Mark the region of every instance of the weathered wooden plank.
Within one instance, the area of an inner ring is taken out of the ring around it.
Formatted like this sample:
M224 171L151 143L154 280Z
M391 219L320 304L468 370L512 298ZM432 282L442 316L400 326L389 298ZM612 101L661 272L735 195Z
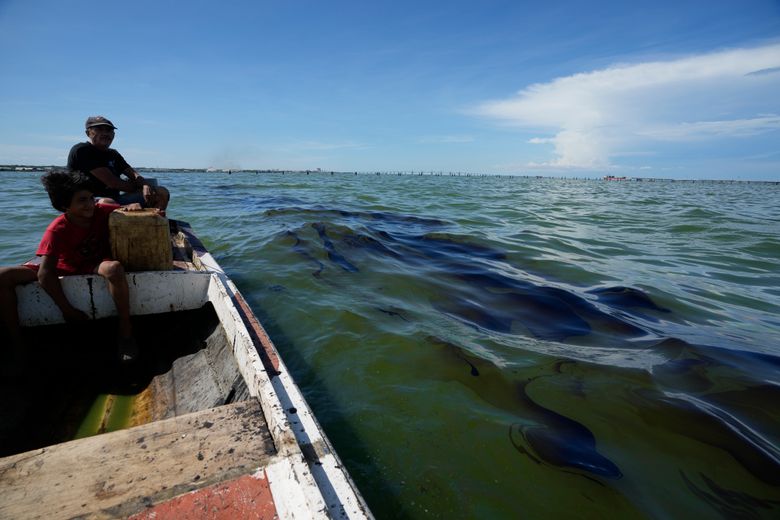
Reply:
M73 441L0 459L0 518L20 518L125 517L178 495L252 472L267 465L276 452L259 403L253 399L103 435Z

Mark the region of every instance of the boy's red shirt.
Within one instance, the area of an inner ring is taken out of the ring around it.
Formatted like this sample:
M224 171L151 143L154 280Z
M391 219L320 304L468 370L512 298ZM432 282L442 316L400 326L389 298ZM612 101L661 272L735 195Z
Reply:
M119 208L118 205L96 203L93 218L89 228L81 228L69 222L63 214L54 219L47 228L36 252L38 256L53 256L57 258L57 275L93 274L98 265L103 261L111 259L108 221L110 213Z

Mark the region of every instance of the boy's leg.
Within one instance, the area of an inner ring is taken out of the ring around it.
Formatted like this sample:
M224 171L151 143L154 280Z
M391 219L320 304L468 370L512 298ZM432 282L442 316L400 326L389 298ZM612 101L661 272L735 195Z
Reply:
M15 286L32 282L37 279L37 273L33 270L29 268L21 266L14 266L0 268L0 317L8 332L10 341L13 346L18 347L22 347L22 340L18 312Z
M132 362L137 358L138 349L132 334L132 326L130 321L129 302L129 290L123 266L119 261L102 261L95 272L105 278L110 292L116 306L119 320L118 343L117 342L119 360L123 362Z
M116 306L119 319L119 334L120 338L127 338L132 336L132 328L130 320L129 301L129 289L122 264L118 261L111 260L101 262L95 272L106 279L110 293Z

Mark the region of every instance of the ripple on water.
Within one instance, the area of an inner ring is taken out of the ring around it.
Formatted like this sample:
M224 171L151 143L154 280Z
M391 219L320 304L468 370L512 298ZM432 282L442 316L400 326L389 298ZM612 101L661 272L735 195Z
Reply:
M190 222L253 306L377 517L533 517L578 515L596 517L775 517L779 509L780 377L777 310L780 306L777 225L780 207L777 187L686 183L619 183L542 179L275 174L189 175L160 172L157 176L175 194L171 214ZM1 174L10 191L0 195L2 254L8 264L23 250L31 252L52 213L34 180ZM41 216L11 225L9 195L21 191Z

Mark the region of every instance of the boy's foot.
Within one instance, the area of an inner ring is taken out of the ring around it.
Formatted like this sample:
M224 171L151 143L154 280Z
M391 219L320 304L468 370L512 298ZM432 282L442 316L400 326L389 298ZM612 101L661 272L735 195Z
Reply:
M131 363L137 359L139 352L135 339L131 336L126 338L119 338L117 345L117 352L120 363Z

